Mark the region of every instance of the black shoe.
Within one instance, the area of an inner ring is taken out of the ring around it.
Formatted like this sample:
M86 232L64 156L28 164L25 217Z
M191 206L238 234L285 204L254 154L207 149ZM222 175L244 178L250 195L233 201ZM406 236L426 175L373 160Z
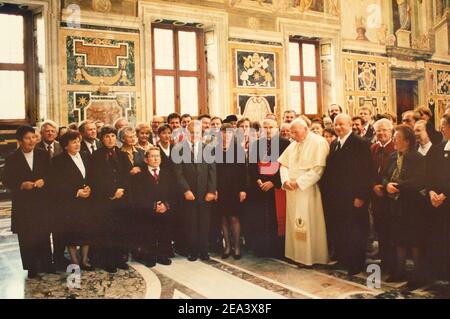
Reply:
M115 273L117 272L117 268L112 266L108 266L104 268L105 271L109 273Z
M169 258L165 257L158 257L157 259L157 263L164 265L171 265L172 261Z
M199 256L202 261L206 261L210 260L210 257L208 253L201 253L203 254L199 254L201 255Z
M223 253L221 257L221 259L226 259L230 257L230 253Z
M155 259L150 259L148 260L147 260L144 262L145 266L149 267L150 268L154 267L156 264Z
M28 277L29 279L33 279L37 277L38 275L37 271L33 270L28 270Z
M95 269L92 265L88 265L82 264L80 266L81 270L88 271L94 271Z
M405 275L401 273L396 273L398 274L394 274L388 277L386 280L387 283L393 283L404 282L406 281L406 277Z
M193 254L189 254L187 258L188 260L192 262L197 260L197 255Z
M118 269L127 270L129 270L130 266L129 268L129 265L123 262L124 263L119 263L117 266Z
M415 279L411 279L413 280L408 281L407 285L407 289L412 291L424 286L425 286L424 282L421 280Z
M241 259L242 255L241 254L237 254L233 253L233 257L236 261L237 260Z
M360 273L362 271L359 269L349 269L347 273L348 276L354 276Z

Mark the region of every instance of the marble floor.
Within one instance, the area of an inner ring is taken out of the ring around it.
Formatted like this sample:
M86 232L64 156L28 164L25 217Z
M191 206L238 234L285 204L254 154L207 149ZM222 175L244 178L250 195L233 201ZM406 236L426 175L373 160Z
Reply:
M103 271L81 272L79 286L73 279L73 274L59 272L55 274L41 274L35 279L27 279L26 272L22 270L19 250L16 236L10 232L10 202L0 202L0 299L13 298L103 298L112 299L116 298L137 299L145 298L158 299L201 299L205 298L238 299L254 298L259 299L356 299L385 298L389 299L424 298L450 298L450 286L443 284L438 291L423 287L414 291L407 291L405 283L389 284L382 281L380 288L369 288L366 283L368 274L363 273L349 278L345 272L324 267L302 268L286 261L267 258L259 258L247 253L240 261L230 258L223 260L218 256L212 255L212 260L191 262L180 256L173 259L172 265L168 266L159 265L149 268L137 262L129 262L130 270L120 270L115 274L109 274Z

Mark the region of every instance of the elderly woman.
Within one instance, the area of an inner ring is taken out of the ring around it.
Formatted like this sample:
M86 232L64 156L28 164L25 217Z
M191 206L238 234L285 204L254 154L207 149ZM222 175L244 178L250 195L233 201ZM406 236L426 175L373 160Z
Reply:
M135 132L136 130L137 140L136 148L141 149L145 152L149 150L149 149L154 146L149 142L152 140L152 130L150 126L148 124L144 123L139 123L136 127Z
M143 149L136 147L137 139L135 130L131 127L127 127L122 128L119 132L119 138L122 143L121 151L127 154L130 163L132 167L130 171L130 175L135 175L141 171L140 167L144 166L144 155L145 153Z
M399 125L396 129L396 133L394 141L396 150L391 157L383 178L383 185L389 199L390 229L391 239L396 248L396 255L397 263L395 271L387 280L389 282L400 282L406 280L405 271L405 263L408 249L411 249L413 259L415 268L415 274L408 284L409 288L417 288L421 278L421 254L424 243L424 226L426 221L424 214L424 209L421 196L419 192L424 188L425 170L425 159L415 148L416 142L413 130L409 126L403 125Z
M91 189L87 180L88 172L88 158L80 154L81 140L81 134L77 131L69 130L59 139L64 152L54 157L52 163L52 186L54 191L57 209L61 223L59 231L61 237L68 247L72 264L80 265L82 270L94 270L88 259L89 244L92 234L91 226L93 222L91 218L90 207L90 203ZM79 261L77 254L77 246L81 246L81 264Z
M376 232L378 236L379 252L384 272L389 273L394 269L395 261L395 249L392 245L389 235L389 203L384 190L383 183L383 174L389 164L390 158L395 150L395 146L392 139L393 133L393 125L391 121L385 118L382 118L374 123L373 127L375 131L377 142L371 146L372 164L374 171L373 173L374 179L371 198L374 226Z

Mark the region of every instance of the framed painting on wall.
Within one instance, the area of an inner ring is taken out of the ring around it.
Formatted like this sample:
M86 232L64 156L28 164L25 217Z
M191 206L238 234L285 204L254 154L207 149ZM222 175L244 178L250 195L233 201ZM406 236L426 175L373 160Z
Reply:
M268 89L277 87L276 72L276 53L272 52L251 51L243 50L235 50L235 73L236 87L241 88L249 88Z

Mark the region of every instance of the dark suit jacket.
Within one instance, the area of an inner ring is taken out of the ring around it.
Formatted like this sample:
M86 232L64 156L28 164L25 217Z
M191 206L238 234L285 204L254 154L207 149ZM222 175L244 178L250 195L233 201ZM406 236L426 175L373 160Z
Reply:
M52 161L51 178L51 186L55 195L56 207L54 217L62 221L66 220L83 218L85 223L89 216L90 206L89 208L90 199L77 198L77 191L91 184L87 179L90 175L87 155L84 155L80 153L86 170L86 177L84 178L75 163L67 152L63 152L62 154L54 157Z
M428 120L426 127L427 133L433 145L437 145L441 143L442 143L443 137L441 132L436 131L432 120L430 120L429 122Z
M53 157L54 157L62 153L63 151L62 147L59 142L55 140L54 143ZM41 141L37 146L37 147L46 151L47 151L47 146L44 141Z
M406 214L414 216L421 212L423 208L421 204L421 199L422 197L419 192L424 189L425 183L425 172L426 165L425 158L416 150L413 148L406 153L404 158L397 188L400 190L398 201L398 205L395 206L396 214L402 215ZM387 185L391 181L391 177L396 167L396 162L399 154L395 151L391 156L389 164L384 174L384 178L383 185Z
M447 198L444 202L445 203L438 208L444 211L450 211L450 151L444 151L445 146L447 142L443 142L433 146L427 155L427 177L426 182L428 191L434 191L439 194L444 193Z
M376 184L382 184L383 175L389 164L390 160L392 154L395 150L394 142L392 141L384 147L380 146L380 144L376 143L371 146L371 151L373 167L373 176L375 177L374 182Z
M341 150L336 152L338 142L337 138L330 146L331 151L327 159L327 165L321 183L321 187L324 193L324 199L326 206L332 209L342 211L348 211L353 209L353 203L355 198L362 199L367 203L370 193L373 180L372 172L371 154L368 142L352 132L346 141Z
M115 160L107 158L108 149L104 147L94 152L90 158L89 167L89 174L88 178L92 185L92 197L96 202L97 204L104 205L107 203L111 203L110 198L113 197L117 189L121 188L125 189L125 196L119 200L115 200L112 202L119 204L125 208L129 197L129 179L131 167L127 154L123 153L115 146L115 151L117 156Z
M279 168L274 175L266 175L260 174L260 171L258 163L262 161L260 151L260 147L264 145L270 144L264 136L256 141L252 142L249 148L249 169L250 181L249 190L253 193L264 193L260 189L256 181L260 178L263 183L269 181L270 181L274 184L276 188L281 188L281 181L279 172ZM284 151L290 144L289 140L282 138L278 136L274 136L273 138L279 138L279 145L278 156L274 160L275 164L278 165L277 159ZM262 153L266 153L266 151L262 152Z
M165 168L171 170L173 169L173 162L170 156L167 156L165 152L162 149L160 145L157 146L160 148L161 160L161 168ZM173 145L170 145L170 154L172 153Z
M197 202L202 203L204 202L204 198L207 193L215 193L217 189L216 174L216 167L215 163L207 163L203 159L201 163L197 163L185 162L184 160L180 163L174 164L174 170L176 181L178 184L179 189L182 194L189 190L193 192ZM178 153L181 157L186 151L190 153L190 147L187 141L183 141L182 143L178 143L172 150ZM198 159L202 156L200 153L209 146L200 143L201 146L198 150ZM189 159L192 157L189 153Z
M47 152L39 148L34 148L33 165L33 172L30 168L20 147L8 157L7 157L3 173L2 180L5 186L11 190L12 200L12 224L11 228L14 233L41 231L48 230L48 214L47 210L48 200L48 181L50 164ZM34 182L39 179L43 179L45 183L43 189L21 190L20 188L22 183L26 181Z
M169 210L165 214L169 212L173 206L173 197L174 199L173 184L174 180L172 172L162 167L159 173L159 182L157 183L152 175L149 171L147 166L142 169L141 172L131 177L131 181L133 197L133 202L135 211L138 215L151 217L152 213L156 214L154 208L156 202L160 201L164 203Z
M92 154L90 150L88 148L85 142L83 141L81 141L81 146L80 153L84 155L91 156ZM102 143L97 140L95 142L97 150L101 148L103 146Z
M369 125L368 129L366 133L363 137L364 138L368 140L369 141L371 141L373 138L375 134L375 131L373 126L371 125L373 124L369 124Z

